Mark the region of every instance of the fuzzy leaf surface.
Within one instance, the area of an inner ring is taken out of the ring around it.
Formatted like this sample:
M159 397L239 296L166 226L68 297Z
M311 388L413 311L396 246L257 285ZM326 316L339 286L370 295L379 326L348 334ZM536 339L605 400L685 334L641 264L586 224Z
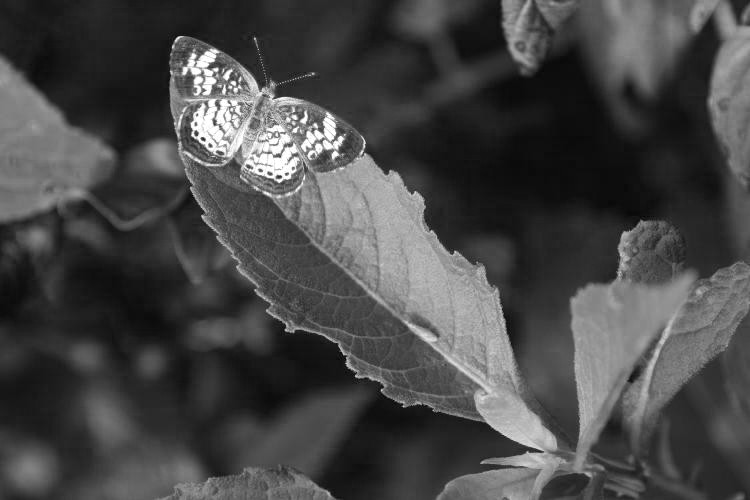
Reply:
M667 404L687 381L693 376L708 362L725 350L739 324L746 315L750 306L750 265L741 262L719 270L710 278L697 281L685 303L681 306L662 333L645 369L624 394L624 420L630 436L632 448L637 455L644 455L648 450L648 444L656 425L658 416Z
M686 273L669 284L651 286L618 281L608 285L590 285L579 291L571 301L573 334L575 351L575 368L580 420L579 440L576 455L576 469L581 469L591 447L595 443L623 389L633 368L653 339L687 297L693 278L692 274Z
M280 500L334 500L330 493L316 485L306 477L290 468L280 466L274 469L250 468L237 475L210 478L206 482L198 484L182 484L176 486L173 494L160 500L245 500L249 499Z
M94 137L67 124L60 111L51 104L6 60L0 56L0 223L21 219L49 210L62 200L80 197L80 193L110 176L113 171L114 151Z
M709 91L708 106L714 131L731 171L746 189L750 189L750 121L748 117L750 113L750 27L740 26L735 31L732 37L723 43L716 57Z
M502 24L510 53L521 69L524 74L532 74L537 71L545 58L551 45L554 32L572 15L579 6L580 0L502 0L503 19Z
M447 483L444 489L438 496L436 500L495 500L505 498L509 500L530 500L535 482L540 474L539 470L520 468L494 470L481 473L467 475L459 477Z
M239 262L239 270L257 285L257 292L270 303L269 312L284 322L288 330L302 329L321 334L338 344L356 375L382 382L384 394L405 405L424 404L444 413L481 420L474 403L474 393L505 394L510 413L532 415L533 398L527 395L510 346L497 290L488 284L483 267L472 265L458 253L450 254L424 225L422 197L408 192L397 174L384 175L368 155L342 170L326 175L309 175L299 192L290 197L271 199L256 192L240 181L236 167L209 170L186 160L187 174L193 186L193 193L206 214L205 218Z

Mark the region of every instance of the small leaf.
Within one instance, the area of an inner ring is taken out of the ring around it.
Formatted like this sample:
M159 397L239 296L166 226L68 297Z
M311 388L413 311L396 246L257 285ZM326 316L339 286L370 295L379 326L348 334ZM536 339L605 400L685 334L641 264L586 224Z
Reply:
M633 230L623 232L618 246L619 258L618 279L637 283L650 284L658 284L668 282L682 270L686 252L684 239L679 231L672 225L664 221L640 221Z
M488 284L482 267L469 264L460 254L449 254L423 222L424 201L416 194L409 194L397 174L384 175L368 155L346 168L331 174L309 175L298 194L273 200L257 193L240 181L236 165L210 170L184 159L195 197L206 212L206 219L239 262L239 270L257 285L257 292L272 304L268 312L285 322L288 330L303 329L323 335L336 342L347 357L348 366L360 375L383 383L383 393L405 405L424 404L444 413L480 420L473 398L478 389L489 395L504 395L510 414L527 414L539 406L528 392L519 373L505 329L505 324L497 290Z
M662 334L644 370L624 394L624 420L630 436L632 450L638 457L648 453L648 444L655 428L659 414L680 388L708 362L725 349L740 322L745 316L750 306L750 266L741 262L717 271L711 278L697 281L687 300L675 314Z
M549 453L532 453L528 452L521 455L486 459L481 462L482 464L497 465L512 467L521 467L531 469L545 469L550 467L559 468L567 461L557 455Z
M459 477L449 482L435 500L495 500L507 498L509 500L530 500L535 482L541 471L521 468L519 469L510 469L494 470L476 474L472 474Z
M86 133L67 124L59 110L54 107L13 68L9 62L0 55L0 223L26 218L49 210L62 201L80 198L82 192L110 176L113 170L114 152L102 142Z
M267 500L334 500L330 493L314 484L311 480L290 468L280 466L273 469L249 468L237 475L212 478L201 484L184 484L176 486L173 494L160 500L244 500L260 498Z
M487 423L500 433L523 445L545 451L554 451L558 449L558 442L556 436L547 427L540 417L519 401L518 395L513 392L496 392L492 394L487 394L480 390L475 396L475 401L477 409Z
M723 43L716 57L709 91L708 106L714 131L732 172L746 189L750 189L750 123L747 119L750 107L750 27L738 26L732 37Z
M591 285L580 291L571 301L573 331L575 351L575 370L579 405L580 421L579 440L576 455L576 471L581 469L591 448L606 423L635 364L654 338L687 296L693 276L687 273L666 285L650 286L617 281L609 285Z
M508 48L513 58L519 65L524 74L530 75L536 72L545 58L549 50L554 32L573 14L578 7L581 0L502 0L503 19L502 24L507 41Z

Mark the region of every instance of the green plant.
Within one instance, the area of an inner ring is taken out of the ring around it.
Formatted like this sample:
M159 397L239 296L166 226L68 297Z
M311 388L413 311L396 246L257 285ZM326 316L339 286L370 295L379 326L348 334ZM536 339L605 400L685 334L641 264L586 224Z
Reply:
M662 489L689 498L703 498L699 492L659 472L647 458L659 414L671 397L707 362L723 350L750 306L750 267L742 262L718 271L710 278L695 282L692 272L680 273L685 254L684 243L677 230L663 222L644 222L621 237L619 279L609 285L588 285L571 302L581 430L576 444L564 435L531 394L514 361L497 292L487 283L483 268L445 250L424 224L422 198L407 191L397 174L384 175L368 156L336 174L310 178L296 196L271 200L241 183L234 169L208 170L184 158L194 194L206 213L205 219L239 263L239 270L257 286L256 292L270 303L269 313L283 321L288 331L301 329L318 333L337 343L355 374L383 383L383 393L404 405L425 404L437 411L485 422L502 434L536 451L519 456L491 459L483 463L513 467L461 477L448 484L439 499L539 498L548 482L556 476L581 473L593 478L581 495L599 499L605 491L637 498L648 488ZM590 451L622 395L623 413L634 461L602 457ZM300 486L286 471L251 470L223 481L228 499L247 481L281 474L313 499L317 488ZM202 498L207 486L183 487L171 499ZM627 382L642 359L644 365L632 382Z
M369 155L335 174L310 176L295 196L271 200L240 183L236 166L212 170L183 159L193 194L203 210L207 229L190 203L172 141L154 141L126 156L117 174L113 172L114 153L97 139L72 127L6 62L0 59L0 129L1 223L22 224L15 233L24 245L35 241L37 227L51 222L33 218L54 208L74 222L78 219L76 200L86 200L115 228L126 231L151 225L166 236L190 281L197 283L227 259L222 250L211 244L215 233L286 329L315 332L338 344L355 376L379 381L384 394L405 406L425 405L436 411L484 423L531 451L521 455L485 459L485 468L447 483L439 500L555 498L708 498L698 484L672 462L667 422L660 418L667 404L702 367L726 349L750 305L750 267L741 261L700 280L684 266L686 244L677 229L664 222L643 222L621 237L616 281L585 286L570 300L580 429L574 438L540 405L518 367L508 335L499 291L488 282L484 268L445 248L425 225L423 197L407 190L398 173L384 174ZM617 33L590 58L600 67L606 96L611 86L634 85L638 96L655 97L691 40L713 15L722 41L708 96L711 120L732 171L746 189L748 176L747 120L748 28L737 24L729 4L717 0L699 1L655 0L637 5L626 0L576 1L506 0L502 2L509 52L527 75L539 70L545 58L555 56L572 42L565 35L573 12L581 12L581 31L592 36L592 18ZM447 26L459 13L469 19L477 5L457 13L444 1L415 0L412 4L435 15L399 23L400 28L430 47L442 76L413 109L401 107L403 122L422 120L446 101L460 99L507 73L485 64L463 65L447 39ZM251 468L240 474L177 487L170 500L217 498L332 498L329 494L292 469L281 466L275 469ZM724 367L738 407L748 409L747 335L738 335ZM317 397L348 421L366 397L354 393ZM331 419L331 414L313 401L282 414L290 421ZM594 450L608 421L623 426L618 452ZM295 425L281 422L269 447L294 434ZM107 240L82 230L80 238L102 248ZM617 116L636 129L639 117L625 113ZM248 307L237 315L258 318L257 310ZM622 113L622 103L612 100L612 110ZM399 16L417 16L407 8ZM253 455L237 453L239 462ZM318 456L307 457L312 469Z

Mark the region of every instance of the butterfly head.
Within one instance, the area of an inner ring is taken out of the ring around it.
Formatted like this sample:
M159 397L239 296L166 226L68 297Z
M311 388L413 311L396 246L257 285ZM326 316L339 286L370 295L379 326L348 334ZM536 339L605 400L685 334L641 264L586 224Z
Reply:
M266 96L270 98L275 98L276 94L277 83L272 80L269 80L266 85L261 89L261 93Z

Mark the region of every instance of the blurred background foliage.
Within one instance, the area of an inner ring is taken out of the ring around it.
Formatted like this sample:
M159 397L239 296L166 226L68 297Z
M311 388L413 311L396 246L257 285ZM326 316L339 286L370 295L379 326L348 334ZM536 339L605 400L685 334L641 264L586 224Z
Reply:
M499 25L499 2L487 0L160 0L1 0L0 5L0 50L71 122L110 144L118 152L117 173L94 190L89 203L68 203L53 212L0 226L0 499L144 500L166 495L176 483L235 473L248 466L289 463L342 499L432 499L450 478L476 471L479 460L521 452L517 446L481 424L413 408L405 409L379 394L375 383L355 380L334 344L311 334L285 334L201 220L175 152L174 132L168 108L168 56L176 35L196 36L231 54L259 75L259 65L247 35L260 36L271 73L278 80L312 69L322 75L282 90L320 104L352 122L368 139L368 150L383 168L395 170L427 200L427 222L445 245L485 264L491 282L499 287L519 363L546 407L574 434L577 427L569 299L585 282L615 279L618 235L643 218L665 218L681 229L688 243L688 265L705 275L746 253L748 196L729 178L711 132L704 102L717 39L710 25L681 58L667 50L648 55L632 36L611 40L617 30L601 30L595 8L586 7L559 35L551 57L534 78L522 78L508 55ZM700 476L715 496L749 487L750 441L746 417L726 395L719 365L713 364L672 403L670 435L679 466ZM614 421L604 434L602 449L621 450L619 427ZM637 55L621 66L617 50Z

